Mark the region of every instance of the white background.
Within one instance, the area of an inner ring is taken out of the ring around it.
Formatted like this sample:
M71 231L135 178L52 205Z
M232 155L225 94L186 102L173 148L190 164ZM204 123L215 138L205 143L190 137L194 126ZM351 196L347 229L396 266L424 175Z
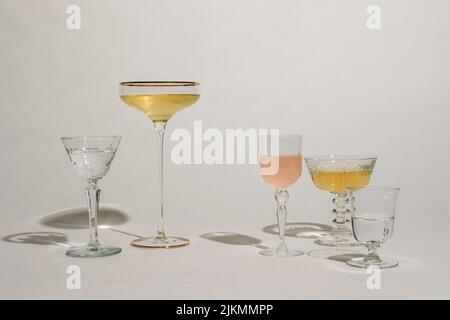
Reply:
M103 204L127 216L127 222L113 227L136 235L154 234L157 205L155 138L151 124L144 115L123 105L118 96L118 82L132 80L193 80L202 83L202 97L195 106L176 115L168 124L167 138L175 128L192 129L194 120L202 120L204 128L273 128L304 134L304 155L320 153L373 154L380 156L371 183L401 186L394 237L380 251L402 261L399 268L382 272L382 290L366 289L367 274L339 262L305 256L277 261L258 255L258 248L247 245L232 245L203 239L202 234L219 231L239 233L262 240L263 245L274 245L276 236L263 232L262 227L275 223L273 191L258 175L255 166L177 166L166 162L166 206L168 234L190 237L193 245L183 249L164 251L141 250L128 246L133 236L106 230L101 232L101 241L124 248L119 256L90 260L66 258L63 246L0 242L0 298L407 298L450 298L449 213L450 114L449 110L450 44L449 2L445 0L298 1L222 0L56 1L1 0L0 7L0 169L0 236L39 231L64 233L69 244L86 243L88 230L60 229L41 224L40 219L52 213L84 206L83 183L74 173L61 144L59 136L116 134L124 136L109 174L101 183ZM290 190L288 222L331 223L331 196L314 188L306 169L301 179ZM73 263L82 268L82 290L66 289L66 268ZM366 8L374 3L382 9L381 31L366 29ZM81 30L66 29L66 9L71 3L81 6ZM309 240L289 238L289 245L308 251L322 249ZM174 144L167 140L167 151Z

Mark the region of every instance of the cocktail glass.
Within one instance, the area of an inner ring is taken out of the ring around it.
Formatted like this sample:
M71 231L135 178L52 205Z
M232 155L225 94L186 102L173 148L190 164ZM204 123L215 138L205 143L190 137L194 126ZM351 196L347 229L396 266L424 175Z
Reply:
M87 245L79 247L70 248L65 254L72 257L81 257L86 258L110 256L121 252L120 248L104 246L99 243L98 236L98 231L97 220L100 194L101 190L96 183L107 174L113 160L121 139L119 136L82 136L80 137L65 137L61 138L68 155L74 167L77 174L87 182L86 193L88 207L90 228L90 239Z
M276 247L267 249L260 251L260 254L272 257L288 257L301 255L305 252L295 249L289 249L285 242L285 229L287 213L287 209L286 204L289 198L288 188L300 178L302 170L302 135L271 135L264 137L267 147L260 149L260 174L264 180L275 188L275 199L277 202L277 209L276 213L278 222L279 242Z
M355 192L355 207L352 213L352 226L355 239L368 248L368 253L365 257L352 259L346 262L349 265L362 268L374 267L383 268L391 268L397 266L398 262L385 258L381 259L377 254L377 250L382 243L384 243L392 237L394 229L394 223L396 208L396 204L400 188L396 187L368 187L368 188Z
M353 197L352 190L358 190L366 187L370 180L377 158L374 156L344 156L329 155L325 156L313 156L305 157L305 161L315 186L320 189L330 192L334 195L333 202L335 206L333 213L335 217L330 235L325 236L315 240L316 243L321 245L338 247L359 246L360 244L354 240L350 226L350 215L353 205Z
M143 112L152 120L157 138L157 146L159 178L159 209L157 221L157 234L153 236L136 239L131 242L133 246L149 248L170 248L186 246L190 243L188 239L180 237L167 236L165 231L164 224L163 162L164 144L164 133L167 122L176 113L194 104L200 98L200 86L197 82L174 81L137 81L133 82L124 82L120 83L120 95L122 100L128 105L134 107Z

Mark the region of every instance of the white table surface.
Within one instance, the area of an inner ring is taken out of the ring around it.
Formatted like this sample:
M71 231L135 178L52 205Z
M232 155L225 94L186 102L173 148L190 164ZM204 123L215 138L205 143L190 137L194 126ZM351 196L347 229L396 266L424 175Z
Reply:
M273 245L276 237L262 231L260 221L246 221L243 211L240 217L230 214L234 221L224 219L207 227L207 220L189 224L189 218L172 219L171 234L188 236L193 243L188 247L166 250L151 250L132 247L128 244L135 237L124 233L144 235L147 229L145 223L134 220L118 225L113 224L128 210L109 207L105 214L113 230L102 229L100 233L101 241L106 244L118 246L124 249L119 255L96 259L70 258L64 255L67 245L82 244L87 238L88 234L86 229L66 229L43 226L35 219L4 224L0 228L2 236L25 232L40 232L59 233L48 240L61 243L43 244L1 242L0 251L3 260L0 265L1 283L0 298L61 299L382 299L405 298L450 298L450 290L448 244L443 223L431 229L406 230L400 226L392 240L381 249L380 253L396 258L401 263L397 268L381 271L381 290L369 290L366 285L368 275L364 271L347 266L342 262L326 258L332 256L337 258L365 251L360 249L331 249L314 244L311 240L288 237L288 245L306 250L307 255L282 259L267 258L258 254L259 246ZM81 267L81 290L68 290L66 284L68 275L66 271L71 264ZM227 239L236 244L212 241L200 236L211 231L233 232ZM36 236L20 235L12 238L19 241L36 242ZM59 217L56 222L51 218L46 224L62 223ZM79 218L82 210L70 210ZM79 220L73 219L69 222L77 224ZM264 220L271 222L267 213ZM437 251L430 250L437 247L441 248ZM416 231L419 236L412 236Z

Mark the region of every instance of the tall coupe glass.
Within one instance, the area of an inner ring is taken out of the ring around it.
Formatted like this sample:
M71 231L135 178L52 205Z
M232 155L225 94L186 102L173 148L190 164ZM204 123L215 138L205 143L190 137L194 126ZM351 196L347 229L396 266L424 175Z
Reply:
M169 248L185 246L190 243L188 239L179 237L167 236L164 227L164 210L163 176L164 130L169 119L176 113L194 104L200 98L200 87L199 83L182 81L136 81L132 82L124 82L120 83L120 95L122 100L128 105L134 107L143 112L152 120L157 138L157 146L160 194L160 209L158 213L157 226L157 235L134 240L131 244L138 247L157 248Z

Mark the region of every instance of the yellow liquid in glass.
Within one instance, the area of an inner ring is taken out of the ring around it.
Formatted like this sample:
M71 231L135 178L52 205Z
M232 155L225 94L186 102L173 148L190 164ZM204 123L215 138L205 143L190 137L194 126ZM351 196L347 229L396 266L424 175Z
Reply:
M136 108L143 112L154 121L161 121L166 122L176 113L193 104L199 99L199 94L142 94L140 95L122 95L121 99L128 105Z
M320 189L335 193L342 192L347 188L352 189L361 189L366 187L369 182L372 172L373 171L364 170L362 171L352 171L348 172L342 171L316 171L311 173L312 178L314 185Z

